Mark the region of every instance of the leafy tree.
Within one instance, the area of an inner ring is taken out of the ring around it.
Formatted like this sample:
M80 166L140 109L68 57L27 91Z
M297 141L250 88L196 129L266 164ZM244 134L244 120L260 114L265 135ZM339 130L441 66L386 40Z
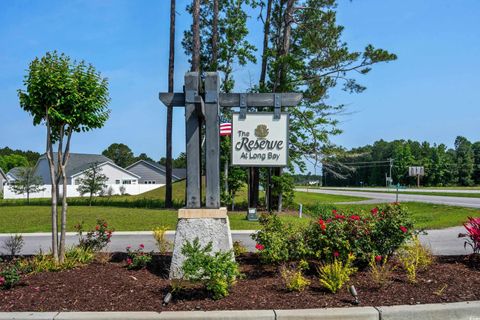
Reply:
M108 186L104 183L108 181L108 177L102 173L102 169L98 163L94 163L84 172L83 177L77 179L79 185L77 189L81 195L89 194L89 205L91 206L94 194L95 195L100 193Z
M0 159L2 156L6 156L14 154L26 157L28 160L29 166L34 166L40 156L39 152L35 152L30 150L25 151L21 150L18 149L14 150L8 147L3 147L5 148L0 148Z
M480 141L473 144L472 143L472 148L474 155L474 166L473 179L475 184L480 184Z
M151 158L145 153L142 153L140 154L136 157L135 158L133 162L136 162L141 160L150 161L154 162L155 161Z
M455 141L455 145L456 165L458 176L459 184L465 186L469 186L473 184L472 178L474 171L474 154L471 142L464 137L458 136Z
M103 127L109 116L108 104L109 100L107 79L102 77L91 64L87 64L83 61L72 61L68 56L55 52L47 52L42 58L36 58L30 63L28 73L25 77L24 82L25 89L18 92L21 107L32 116L34 125L45 125L47 141L46 152L52 184L51 188L52 242L52 253L55 261L64 262L65 254L66 221L67 215L67 181L66 168L69 158L72 133L84 132ZM57 208L57 192L62 180L62 202L60 235L60 243L58 243ZM57 150L57 160L54 159L54 144Z
M113 143L106 149L101 154L105 156L112 160L116 164L121 167L124 168L130 165L135 162L135 158L133 153L131 149L126 145L122 143Z
M12 191L17 194L27 194L27 203L30 204L30 194L33 193L44 191L43 182L41 177L35 175L35 168L31 167L21 167L18 172L16 181L10 185Z
M11 155L0 156L0 168L2 168L4 172L7 172L16 167L27 167L29 166L29 162L27 158L23 155L15 154L9 154Z

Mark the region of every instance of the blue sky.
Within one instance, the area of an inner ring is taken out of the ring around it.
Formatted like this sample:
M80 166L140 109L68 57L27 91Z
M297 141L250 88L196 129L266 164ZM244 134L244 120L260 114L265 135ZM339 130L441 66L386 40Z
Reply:
M114 142L127 143L136 154L144 152L156 159L165 154L165 109L158 100L158 91L167 91L169 0L125 1L121 0L45 1L0 1L0 146L44 152L45 131L43 127L33 127L31 117L19 108L16 90L22 87L22 80L29 62L35 57L55 49L78 59L83 59L91 63L109 79L111 99L111 117L104 128L75 136L72 142L72 152L98 153ZM478 75L480 68L480 29L478 19L480 0L445 1L341 0L338 9L338 22L345 26L344 39L352 49L360 50L368 43L390 50L400 56L397 61L376 66L373 71L360 81L369 88L363 93L352 95L336 90L331 93L330 102L347 104L349 113L340 117L343 134L332 140L348 148L368 144L380 139L411 139L441 143L452 146L456 135L463 135L474 142L480 140L480 93ZM183 75L188 69L188 58L184 54L180 44L183 31L190 23L191 18L183 11L188 0L177 0L176 77L176 90L181 91ZM237 91L242 91L258 81L258 66L249 65L235 70ZM184 150L183 110L179 109L174 114L174 155ZM249 39L260 47L262 32L253 32ZM261 30L254 17L249 23L251 30Z

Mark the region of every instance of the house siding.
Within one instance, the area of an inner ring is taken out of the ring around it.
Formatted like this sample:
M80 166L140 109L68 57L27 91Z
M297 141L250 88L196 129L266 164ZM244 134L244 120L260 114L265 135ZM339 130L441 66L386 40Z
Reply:
M166 183L165 172L159 169L144 163L145 162L139 162L128 168L129 171L141 177L139 180L139 184L145 184L149 182L153 182L156 184L162 184L162 185Z
M126 172L114 166L110 163L106 163L100 166L102 170L102 174L106 175L109 178L106 182L107 186L109 184L116 184L117 180L120 182L117 184L123 184L124 179L125 180L130 180L132 185L133 184L137 184L139 178ZM78 175L73 177L74 183L75 185L75 181L79 179L84 177L84 174L80 174ZM69 183L70 185L70 180Z

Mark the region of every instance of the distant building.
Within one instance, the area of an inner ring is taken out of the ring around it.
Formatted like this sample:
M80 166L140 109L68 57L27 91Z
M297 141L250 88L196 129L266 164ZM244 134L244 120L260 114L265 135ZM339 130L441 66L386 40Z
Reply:
M159 187L162 185L148 185L140 184L141 176L117 165L110 159L102 155L91 154L71 153L66 167L67 183L67 193L69 197L79 197L78 186L86 171L90 169L95 163L102 170L101 173L107 176L105 192L111 192L113 194L125 194L136 195ZM35 175L41 178L45 190L36 194L31 194L31 198L47 198L51 196L51 184L50 171L48 161L45 153L38 160L35 166ZM14 168L6 174L9 184L17 179L18 172L18 168ZM25 195L17 195L9 188L5 188L4 198L21 198ZM57 153L54 153L55 165L57 162Z
M153 184L166 185L166 171L165 167L155 162L151 161L144 160L140 160L135 163L131 165L126 168L127 170L141 177L139 179L139 184ZM179 168L181 169L172 169L172 180L177 181L182 180L186 178L186 169Z
M8 181L7 175L5 174L1 168L0 169L0 193L4 194L3 193L4 187Z
M14 182L19 179L18 178L20 173L20 170L23 168L21 167L15 167L8 171L6 175L7 179L7 182L10 183Z
M117 165L110 159L102 155L91 154L71 153L66 169L67 181L67 185L78 185L80 180L84 175L87 170L96 164L102 169L102 174L106 175L108 179L105 184L110 185L114 184L118 185L137 184L140 177L137 175ZM39 158L35 167L35 175L36 175L42 178L44 184L50 185L51 181L48 160L45 154ZM55 164L58 154L54 153Z

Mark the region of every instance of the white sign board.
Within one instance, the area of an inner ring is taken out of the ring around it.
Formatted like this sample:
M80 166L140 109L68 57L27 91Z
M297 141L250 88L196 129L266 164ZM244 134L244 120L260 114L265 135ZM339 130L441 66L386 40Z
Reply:
M287 166L288 152L288 113L281 113L280 119L274 119L274 113L247 113L245 119L239 119L239 113L233 113L232 134L232 165L242 166L263 167L283 167Z
M409 167L409 176L424 176L424 167L422 166L417 166L413 167Z

